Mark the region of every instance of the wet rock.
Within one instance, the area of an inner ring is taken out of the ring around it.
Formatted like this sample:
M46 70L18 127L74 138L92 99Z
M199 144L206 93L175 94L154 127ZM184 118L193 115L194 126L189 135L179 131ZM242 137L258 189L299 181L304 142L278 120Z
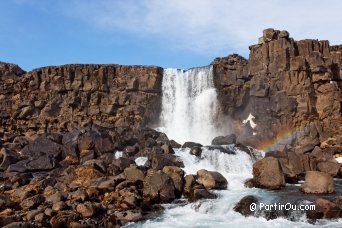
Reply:
M181 148L182 145L173 140L170 140L170 144L172 148Z
M254 163L253 168L253 178L254 182L257 187L272 189L278 189L284 186L285 186L285 178L283 172L279 163L278 159L277 159L273 157L266 157Z
M300 189L305 193L316 193L314 194L321 193L332 193L336 190L335 189L334 183L332 178L329 174L317 171L307 171L305 177L305 182L302 184Z
M203 199L215 199L216 197L216 195L212 193L210 193L207 189L202 186L196 186L192 191L191 193L190 200L192 202Z
M144 197L149 198L152 202L157 203L168 203L175 199L175 188L172 179L166 174L160 171L154 173L153 174L147 175L144 181L143 193Z
M235 151L231 150L229 147L217 145L210 145L212 146L207 146L204 148L208 148L210 150L217 150L223 153L234 155L236 154Z
M251 204L255 204L255 206L258 202L258 201L256 197L251 195L250 195L243 197L234 207L234 211L238 212L243 215L246 216L251 216L255 214L255 210L252 211L251 208Z
M195 146L191 148L190 153L191 154L196 156L197 157L201 157L202 151L201 147Z
M254 179L252 178L248 179L247 179L244 184L245 187L247 188L251 188L255 187Z
M189 196L191 192L193 187L196 183L196 176L194 175L186 175L184 178L184 194L187 196Z
M226 189L228 185L228 182L225 177L221 174L217 172L213 171L208 171L203 169L198 171L197 172L197 179L196 181L204 186L209 189Z
M306 215L308 219L316 220L319 219L335 219L342 218L342 208L337 204L331 201L321 198L317 199L312 205L315 205L315 210L307 210Z
M183 190L184 182L184 172L181 168L174 166L165 166L162 171L169 176L172 180L175 187L175 194L177 198L180 198L182 194Z
M169 144L163 144L161 147L164 152L164 153L169 154L174 154L174 151L171 145Z
M198 143L192 142L185 142L182 146L181 148L193 148L194 146L201 147L202 147L202 145Z
M230 134L232 135L222 136L218 136L213 139L211 143L211 145L222 145L235 144L236 142L236 138L235 134Z

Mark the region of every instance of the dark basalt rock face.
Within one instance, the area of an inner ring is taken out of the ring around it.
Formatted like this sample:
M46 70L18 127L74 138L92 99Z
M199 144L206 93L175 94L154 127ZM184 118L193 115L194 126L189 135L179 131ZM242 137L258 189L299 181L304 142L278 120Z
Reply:
M266 29L258 44L250 46L249 61L236 54L213 60L214 72L214 82L218 92L218 98L221 104L222 113L232 118L231 128L237 137L238 142L260 148L267 142L277 141L287 132L293 135L286 143L293 151L301 153L311 152L315 146L319 146L329 138L333 138L335 143L327 146L341 150L342 127L341 123L342 77L341 69L342 61L342 46L330 46L329 41L307 40L296 41L289 37L288 32L271 29ZM253 129L248 129L249 123L243 126L242 122L250 113L255 117L254 121L257 126Z
M138 128L153 120L157 120L160 110L161 85L163 72L162 68L151 66L133 66L82 64L44 67L26 73L17 66L12 64L0 63L0 118L1 124L0 131L1 137L11 137L15 134L25 133L30 130L37 132L47 132L70 131L77 127L85 129L93 123L107 128L122 127Z
M218 173L208 172L184 176L184 172L180 169L183 165L176 157L172 148L189 147L199 157L202 145L189 141L182 146L164 134L145 127L157 121L160 114L163 69L155 66L125 66L117 65L77 64L43 67L26 73L18 65L0 62L0 226L18 227L44 226L61 227L96 226L111 227L146 218L161 211L160 203L170 202L184 195L191 201L216 197L208 190L212 188L225 189L228 183ZM254 166L254 179L249 180L247 185L275 189L282 187L287 182L295 182L304 177L308 171L319 171L336 178L342 177L342 166L333 159L341 156L342 134L341 115L342 107L341 78L342 46L330 46L328 41L308 40L294 41L287 32L267 28L259 40L259 44L251 46L249 61L236 54L213 60L214 80L221 106L220 115L231 120L227 126L237 138L219 137L217 145L235 143L249 154L249 148L242 145L262 148L281 138L284 133L291 132L291 137L273 150L265 159ZM315 202L323 206L312 218L341 216L340 209L338 215L329 216L325 208L326 202ZM249 115L253 115L256 126L243 122ZM137 158L146 160L143 165L134 164ZM224 146L210 146L223 151ZM332 212L336 206L329 203ZM118 150L122 157L115 156Z

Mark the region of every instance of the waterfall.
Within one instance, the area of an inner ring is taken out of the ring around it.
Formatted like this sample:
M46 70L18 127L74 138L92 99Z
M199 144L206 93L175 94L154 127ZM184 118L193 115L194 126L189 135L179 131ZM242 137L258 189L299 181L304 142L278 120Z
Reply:
M193 68L186 71L178 69L173 69L169 68L164 70L162 89L162 100L161 127L160 129L166 133L170 139L173 139L180 143L184 143L186 141L191 141L198 142L207 146L215 136L219 135L215 126L214 120L217 114L218 103L216 90L213 81L213 70L211 65L207 67Z

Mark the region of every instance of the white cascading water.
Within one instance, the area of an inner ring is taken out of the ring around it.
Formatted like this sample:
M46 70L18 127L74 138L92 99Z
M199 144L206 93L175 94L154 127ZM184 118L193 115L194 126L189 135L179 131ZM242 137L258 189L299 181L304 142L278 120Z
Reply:
M175 149L175 153L183 162L185 167L183 169L186 174L194 174L201 169L214 170L220 172L228 181L228 189L213 191L218 197L217 199L207 199L184 205L180 205L174 204L164 205L166 209L160 217L142 222L128 225L127 227L166 228L201 227L199 228L214 227L216 228L235 227L239 228L244 227L264 227L268 228L281 227L287 228L288 227L339 227L340 220L330 221L325 221L316 225L309 224L301 213L295 222L282 217L272 220L268 220L263 217L253 217L255 216L246 217L233 210L234 206L238 203L240 199L247 195L254 195L261 199L265 204L275 202L277 202L278 198L277 192L254 188L244 188L244 181L252 176L252 168L254 160L245 152L233 147L232 145L225 146L236 153L230 154L225 153L202 146L202 152L201 159L189 153L190 149Z
M164 72L162 87L162 101L161 126L160 130L164 131L170 139L173 139L179 143L183 143L186 141L192 141L200 143L204 145L209 145L212 139L220 134L215 127L214 121L218 106L217 95L213 80L212 66L193 68L186 71L178 69L165 69Z
M269 221L262 217L246 217L232 210L237 202L246 195L253 195L261 198L264 203L276 202L279 198L277 192L254 188L244 188L244 181L252 176L252 166L255 161L250 155L231 145L225 145L225 149L233 153L225 153L212 147L202 147L202 153L200 158L190 154L190 148L175 149L175 154L184 164L184 170L186 174L194 174L201 169L220 172L228 181L228 190L212 191L219 197L215 199L207 199L184 205L171 204L165 205L166 209L159 217L142 222L127 225L127 227L157 227L161 228L196 227L273 227L317 227L307 222L301 213L294 222L282 217ZM188 141L193 141L208 144L216 135L223 135L215 127L214 121L218 104L216 92L213 83L212 67L195 68L187 71L172 69L164 70L163 89L163 101L161 121L162 125L158 130L165 132L169 138L181 143ZM340 220L321 223L319 227L338 227Z

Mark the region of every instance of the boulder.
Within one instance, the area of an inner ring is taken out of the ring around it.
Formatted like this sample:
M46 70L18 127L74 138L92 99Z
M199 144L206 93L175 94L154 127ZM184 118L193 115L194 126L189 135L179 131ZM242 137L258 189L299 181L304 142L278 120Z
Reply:
M196 181L200 184L201 184L208 189L227 189L228 183L228 182L224 176L218 172L212 171L208 171L204 169L200 169L202 170L197 171L197 179Z
M176 166L165 166L162 171L169 176L172 180L174 184L175 188L175 193L177 198L181 197L183 191L184 181L184 171L180 168Z
M315 193L313 194L322 193L331 193L335 192L335 189L333 179L329 174L317 171L307 171L305 177L305 182L302 184L300 189L305 193Z
M282 38L287 38L285 39L289 38L290 35L288 31L284 30L282 30L281 32L280 30L279 37Z
M191 192L193 187L196 183L196 176L194 175L186 175L184 178L184 195L189 196Z
M173 166L175 165L174 158L171 154L155 154L152 156L151 163L151 167L156 170L160 170L164 168L162 167L169 166Z
M117 220L121 221L122 223L135 222L136 222L142 219L143 217L140 211L127 210L127 211L120 212L116 212L115 215Z
M269 41L276 40L278 37L278 31L273 29L274 28L269 28L264 30L263 29L263 34L264 40L268 42Z
M169 154L174 154L174 151L171 145L170 144L166 144L166 143L161 146L161 147L164 153Z
M197 157L201 157L202 151L201 147L195 146L191 148L190 153L191 154L196 156Z
M235 144L236 142L236 135L234 134L230 134L232 135L222 136L218 136L213 139L211 143L211 145L222 145Z
M319 219L335 219L342 218L342 208L337 204L329 200L321 198L319 198L311 205L315 205L315 210L307 210L306 213L307 218L310 219L314 220Z
M160 171L156 172L146 176L144 180L143 195L145 198L149 198L151 202L156 203L168 203L175 199L175 187L173 182L171 178L166 174Z
M133 165L129 165L131 166L129 167L124 170L124 174L127 180L132 181L130 182L143 181L145 177L145 175L142 170L140 170L137 166Z
M216 195L212 193L207 189L203 186L195 186L192 190L191 194L189 198L190 201L193 202L198 201L196 200L207 199L215 199L216 197Z
M2 148L0 151L0 170L5 171L8 167L10 165L15 163L20 160L20 156L17 152L9 150L5 148Z
M59 144L54 142L48 138L44 136L38 136L35 140L31 142L21 150L20 154L25 158L25 157L29 159L37 159L44 155L45 156L51 157L55 158L60 161L62 157L61 157L64 150L63 146Z
M19 228L17 227L24 228L32 228L37 227L32 224L28 222L14 222L12 223L11 223L5 226L2 227L5 228Z
M170 140L170 144L172 148L181 148L182 145L173 140Z
M249 195L244 197L233 207L234 211L238 212L243 215L246 216L250 216L255 214L255 210L252 211L251 208L251 204L257 204L258 202L257 198L256 197L252 195Z
M330 174L332 177L336 177L341 176L342 166L342 164L335 162L331 162L327 161L325 162L321 162L317 163L317 170L323 172Z
M285 177L286 184L287 183L297 183L298 181L298 175L294 172L294 168L287 158L280 158L278 159Z
M198 143L192 142L185 142L182 146L181 148L193 148L194 146L201 147L202 147L202 145Z
M37 207L42 204L45 200L45 198L41 195L38 194L38 195L33 196L28 198L24 200L20 203L21 208L26 209L32 209Z
M90 202L87 202L83 204L78 204L76 208L76 210L80 215L81 213L81 216L85 218L89 218L95 215L97 209L94 205L94 204Z
M78 184L82 185L86 183L86 182L103 176L103 174L95 168L89 165L85 165L87 166L80 166L74 170L74 177L72 181L73 184Z
M285 186L285 179L284 174L279 163L278 159L273 157L266 157L254 163L253 168L253 179L256 186L258 187L270 189L278 189L284 186Z

